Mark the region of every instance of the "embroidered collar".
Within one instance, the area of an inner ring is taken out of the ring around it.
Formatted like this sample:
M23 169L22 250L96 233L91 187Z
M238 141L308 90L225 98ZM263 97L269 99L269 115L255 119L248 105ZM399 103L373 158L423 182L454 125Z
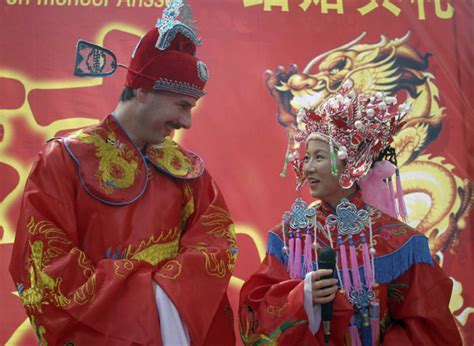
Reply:
M148 168L147 160L156 169L169 176L178 179L195 179L202 175L204 168L204 161L196 154L185 150L169 138L159 145L148 145L144 156L132 141L114 114L110 114L102 122L97 125L77 131L61 139L67 150L78 166L78 173L82 186L91 196L104 203L114 205L123 205L132 203L136 200L145 192L148 181Z

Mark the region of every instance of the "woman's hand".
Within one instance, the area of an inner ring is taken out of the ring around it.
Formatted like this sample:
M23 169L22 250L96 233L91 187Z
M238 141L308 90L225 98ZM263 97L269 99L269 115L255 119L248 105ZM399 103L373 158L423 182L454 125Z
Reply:
M329 269L320 269L312 273L312 279L311 277L312 285L312 295L314 304L323 304L331 302L335 299L335 293L338 288L337 284L338 280L333 278L329 279L321 279L321 278L332 274L333 271Z

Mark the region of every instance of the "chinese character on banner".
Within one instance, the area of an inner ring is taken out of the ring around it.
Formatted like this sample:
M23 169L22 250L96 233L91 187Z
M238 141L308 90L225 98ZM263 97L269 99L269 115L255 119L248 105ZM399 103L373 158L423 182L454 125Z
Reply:
M444 7L442 4L442 0L434 0L434 3L435 13L438 18L444 19L448 19L452 18L454 13L454 9L452 5L447 1L443 1L445 3ZM418 17L421 21L426 19L425 10L425 0L411 0L412 5L415 1L417 2L418 12Z
M338 14L342 14L344 13L343 4L343 0L336 0L336 1L332 3L328 3L328 1L326 0L303 0L303 2L299 5L305 12L313 2L315 6L318 6L321 1L321 12L325 14L327 14L329 9L330 10L336 10Z
M272 7L280 7L281 12L282 11L287 12L289 11L288 0L243 0L243 4L245 8L246 7L264 4L264 11L272 11Z
M377 0L370 0L370 2L364 6L359 8L358 9L361 15L365 15L371 12L380 6L377 2ZM399 16L401 9L397 6L393 4L390 0L383 0L382 6L396 16Z

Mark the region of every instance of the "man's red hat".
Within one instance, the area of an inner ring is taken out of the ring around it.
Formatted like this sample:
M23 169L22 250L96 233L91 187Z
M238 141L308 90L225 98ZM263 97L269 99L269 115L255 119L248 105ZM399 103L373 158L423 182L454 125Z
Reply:
M83 40L78 41L76 53L76 60L74 74L80 77L107 77L112 75L118 66L128 69L125 86L136 89L141 88L160 91L168 91L193 97L197 99L204 95L204 87L208 79L208 70L206 65L195 56L197 47L200 43L192 17L192 10L185 0L172 0L163 12L162 18L158 19L156 26L148 31L140 40L133 52L129 67L117 62L115 55L107 49Z
M182 0L173 0L164 11L162 18L158 20L156 27L152 28L142 37L134 51L128 70L125 86L132 88L140 88L174 92L198 98L204 95L204 86L208 79L208 73L206 65L195 56L196 48L200 43L190 18L186 18L187 24L177 19L182 10L190 10L187 4Z

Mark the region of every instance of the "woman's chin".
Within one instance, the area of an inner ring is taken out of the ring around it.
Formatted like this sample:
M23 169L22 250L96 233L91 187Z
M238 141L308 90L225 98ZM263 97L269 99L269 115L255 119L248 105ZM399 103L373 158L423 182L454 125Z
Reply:
M319 191L316 189L310 189L310 193L311 197L321 199Z

